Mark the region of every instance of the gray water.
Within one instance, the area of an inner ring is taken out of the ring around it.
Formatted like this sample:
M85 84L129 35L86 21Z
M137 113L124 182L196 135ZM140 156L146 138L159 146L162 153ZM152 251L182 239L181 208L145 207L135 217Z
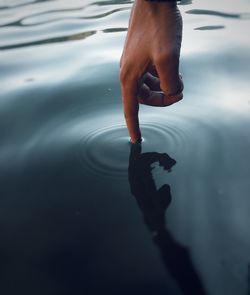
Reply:
M0 225L1 231L0 254L0 295L33 294L39 295L98 294L167 294L250 295L250 289L250 180L250 128L250 98L249 94L250 62L250 1L242 0L232 2L209 0L185 1L179 6L184 20L183 44L181 58L181 71L185 84L184 99L179 103L163 109L144 106L140 107L140 118L144 140L141 150L131 148L122 112L119 82L119 61L125 36L131 5L131 1L55 0L40 1L24 0L0 0Z

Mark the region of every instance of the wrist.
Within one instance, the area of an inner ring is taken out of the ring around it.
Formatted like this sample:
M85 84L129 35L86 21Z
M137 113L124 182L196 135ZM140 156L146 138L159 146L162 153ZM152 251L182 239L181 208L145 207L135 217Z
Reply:
M143 1L152 2L159 2L172 3L170 2L174 3L172 2L176 3L178 1L176 0L145 0Z
M158 6L160 10L161 8L168 9L168 8L170 9L177 6L177 1L175 0L140 0L135 0L135 4L136 4L141 7L145 7L148 10L158 10Z

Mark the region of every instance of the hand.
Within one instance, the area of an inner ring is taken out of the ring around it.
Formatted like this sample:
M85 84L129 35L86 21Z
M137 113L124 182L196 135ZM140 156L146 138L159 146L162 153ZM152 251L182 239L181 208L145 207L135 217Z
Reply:
M143 0L135 0L131 13L127 35L120 64L120 76L124 114L131 141L133 143L139 142L141 138L138 115L139 107L139 103L154 106L168 106L182 99L183 84L179 72L179 62L182 34L182 18L176 3L170 2L150 2Z

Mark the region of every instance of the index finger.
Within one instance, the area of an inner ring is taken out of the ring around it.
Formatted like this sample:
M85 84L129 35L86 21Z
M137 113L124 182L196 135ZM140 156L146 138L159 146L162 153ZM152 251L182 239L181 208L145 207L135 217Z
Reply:
M131 140L132 143L136 143L141 141L141 134L139 126L139 117L138 119L139 105L137 95L138 83L136 79L132 80L133 79L128 79L124 81L125 80L121 79L121 87L122 95L123 109L127 127Z

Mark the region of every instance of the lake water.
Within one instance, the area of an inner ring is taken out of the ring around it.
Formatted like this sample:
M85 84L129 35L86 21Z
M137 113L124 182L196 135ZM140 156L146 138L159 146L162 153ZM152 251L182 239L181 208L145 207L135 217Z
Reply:
M122 111L119 81L119 62L132 3L128 1L58 0L0 0L0 226L1 230L0 255L0 295L24 294L49 295L83 294L154 295L168 294L249 295L250 291L250 123L250 37L250 0L229 1L219 0L182 1L181 7L184 23L181 70L185 84L184 100L168 108L140 107L140 118L144 140L141 148L131 149Z

